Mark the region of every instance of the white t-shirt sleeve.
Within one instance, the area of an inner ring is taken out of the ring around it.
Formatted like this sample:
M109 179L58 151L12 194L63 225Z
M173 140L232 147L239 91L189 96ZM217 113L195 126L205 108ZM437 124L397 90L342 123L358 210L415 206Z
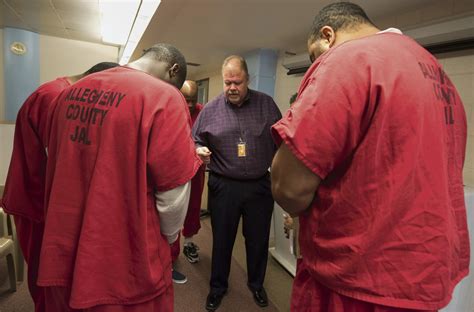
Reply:
M169 243L171 244L176 240L185 220L190 197L191 183L190 181L185 184L177 187L171 190L163 192L155 192L155 202L160 218L161 233L166 236Z

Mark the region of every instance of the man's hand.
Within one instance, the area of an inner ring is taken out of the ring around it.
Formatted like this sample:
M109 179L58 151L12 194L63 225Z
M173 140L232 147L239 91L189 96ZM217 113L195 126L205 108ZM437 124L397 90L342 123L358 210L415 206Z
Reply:
M287 230L293 229L293 225L294 223L293 218L289 215L285 213L283 215L284 221L284 225L285 229L289 229Z
M210 155L212 154L207 147L198 147L196 150L197 155L200 157L204 164L206 164L206 165L210 163Z
M283 214L284 222L284 230L285 236L288 240L290 237L290 230L293 230L293 218L287 214L285 213Z

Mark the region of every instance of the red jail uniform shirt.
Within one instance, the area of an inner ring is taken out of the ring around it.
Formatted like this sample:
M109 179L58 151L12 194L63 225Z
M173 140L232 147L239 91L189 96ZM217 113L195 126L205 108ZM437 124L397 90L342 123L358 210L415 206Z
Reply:
M155 206L154 193L168 191L186 183L193 177L201 164L191 138L189 112L185 101L178 89L143 72L126 67L119 67L88 76L62 92L57 99L51 113L51 133L49 138L46 189L47 212L38 284L42 286L62 286L70 288L71 295L69 305L75 309L83 309L103 304L137 304L153 299L167 290L171 284L171 262L168 242L161 233L159 216Z
M340 294L360 300L393 307L430 310L441 308L449 302L453 288L468 273L469 255L469 242L463 193L462 167L464 162L466 141L466 118L462 102L455 88L435 58L413 40L403 35L392 33L384 33L349 41L331 49L319 57L306 73L300 87L296 101L283 119L273 127L273 135L277 142L283 141L297 158L322 180L311 207L300 216L300 242L303 263L313 278L326 287ZM304 289L296 289L293 301L303 294Z
M45 311L44 302L44 293L42 288L36 285L42 239L44 227L44 196L47 156L45 148L46 122L50 105L56 96L64 89L71 84L66 77L61 77L43 84L32 93L23 104L18 113L15 125L15 130L12 154L4 191L0 204L6 212L14 216L18 240L26 262L28 266L28 287L35 305L35 312Z
M44 186L47 157L45 147L46 122L49 108L54 98L64 89L70 85L66 77L61 77L42 85L28 97L18 113L15 128L13 151L2 200L2 205L7 213L17 216L25 217L36 222L44 222Z

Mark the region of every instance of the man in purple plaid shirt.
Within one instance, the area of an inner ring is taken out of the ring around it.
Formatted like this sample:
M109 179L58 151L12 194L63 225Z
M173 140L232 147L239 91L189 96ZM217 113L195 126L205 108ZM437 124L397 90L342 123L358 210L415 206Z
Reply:
M206 310L214 311L218 308L227 289L233 247L241 215L243 219L243 233L245 240L247 259L248 285L258 306L264 307L269 304L263 285L267 263L270 226L274 203L271 192L269 170L276 149L270 130L271 126L281 119L281 113L271 97L263 93L248 89L249 79L247 64L242 57L233 55L225 59L222 68L224 92L209 102L201 112L193 128L193 135L197 148L197 153L208 166L210 171L208 186L209 190L209 206L213 236L212 267L209 293L206 303Z

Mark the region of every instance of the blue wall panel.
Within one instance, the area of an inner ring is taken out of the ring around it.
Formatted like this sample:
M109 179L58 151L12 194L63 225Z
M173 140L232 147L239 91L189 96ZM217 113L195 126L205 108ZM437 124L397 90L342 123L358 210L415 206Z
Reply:
M267 49L259 49L257 50L251 51L243 55L246 60L247 64L249 68L250 82L249 86L251 90L252 89L260 91L265 93L273 97L275 84L276 70L278 55L275 50Z
M5 120L14 121L21 106L26 99L39 85L40 70L39 57L39 35L29 31L13 28L4 28L4 40L3 44L4 60L5 98ZM18 55L12 52L10 48L14 42L20 42L26 46L26 51L23 55Z

